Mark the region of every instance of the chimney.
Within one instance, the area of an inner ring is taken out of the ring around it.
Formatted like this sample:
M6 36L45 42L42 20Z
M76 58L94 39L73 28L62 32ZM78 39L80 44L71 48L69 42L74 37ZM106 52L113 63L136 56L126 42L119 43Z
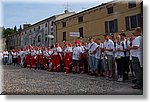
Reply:
M32 25L30 24L23 24L23 29L27 28L28 27Z
M69 13L69 11L67 10L65 10L65 14Z

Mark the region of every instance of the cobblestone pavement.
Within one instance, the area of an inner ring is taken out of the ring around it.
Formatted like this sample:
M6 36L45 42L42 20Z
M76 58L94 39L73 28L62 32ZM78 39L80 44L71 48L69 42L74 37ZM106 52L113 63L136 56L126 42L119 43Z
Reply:
M34 70L22 68L11 66L3 66L3 71L4 75L3 80L3 90L2 94L16 94L14 95L21 94L29 94L27 95L34 94L38 94L42 95L51 94L57 95L56 94L62 95L67 94L72 95L76 94L85 95L93 94L92 95L98 94L103 95L118 95L125 94L125 95L129 94L129 95L133 94L138 95L142 95L144 91L140 90L132 89L131 86L134 85L130 82L119 82L106 80L105 78L101 77L97 77L91 76L84 74L66 74L62 72L49 72L42 70Z

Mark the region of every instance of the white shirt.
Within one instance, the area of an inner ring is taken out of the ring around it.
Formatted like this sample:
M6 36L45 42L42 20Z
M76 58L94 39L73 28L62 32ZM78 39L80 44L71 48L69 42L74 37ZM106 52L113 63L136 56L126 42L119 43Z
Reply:
M100 43L100 45L98 45L98 48L95 54L95 58L97 59L100 59L101 57L101 50L99 49L103 48L103 43Z
M142 68L143 64L143 37L141 36L136 37L133 41L132 46L132 47L135 46L139 47L137 48L139 49L131 49L132 55L134 57L138 57L139 59L139 61Z
M12 52L13 58L17 58L17 52Z
M73 48L73 52L72 59L75 60L80 60L81 53L82 51L81 47L77 46Z
M3 57L8 57L8 53L9 55L8 51L4 51L3 53Z
M115 52L116 50L115 55L115 57L125 57L124 52L122 51L116 51L119 47L121 49L119 50L123 50L123 47L120 41L120 44L116 43L116 45Z
M61 47L56 47L58 48L53 48L53 53L54 55L58 55L59 53L57 52L62 52L62 51Z
M128 40L127 42L126 38L123 42L122 40L121 43L122 47L124 44L124 49L125 49L129 48L127 47L130 46L130 41ZM129 56L129 51L126 51L126 56ZM122 45L122 43L123 43L123 44Z
M20 55L23 59L25 56L25 52L24 51L20 51Z
M31 51L31 56L33 56L37 53L35 51Z
M54 52L51 50L48 51L49 55L50 55Z
M95 51L98 46L98 44L94 42L90 43L88 45L88 52L89 56L95 56L95 54L90 54L93 53L93 51Z
M64 52L67 53L72 52L72 47L69 47L65 48Z
M86 53L87 49L87 47L85 46L80 46L82 50L82 53Z
M49 54L47 50L45 51L44 52L44 56L47 56L48 58Z
M110 49L114 50L114 43L110 38L107 42L105 39L104 46L105 49ZM103 51L108 55L113 55L113 51Z

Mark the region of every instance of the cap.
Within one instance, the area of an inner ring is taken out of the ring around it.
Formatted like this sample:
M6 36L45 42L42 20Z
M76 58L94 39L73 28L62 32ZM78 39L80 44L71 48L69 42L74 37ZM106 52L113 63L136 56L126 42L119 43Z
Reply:
M125 37L127 36L125 35L127 34L123 33L118 34L121 35Z
M74 42L79 44L79 41L78 40L74 40L76 41Z

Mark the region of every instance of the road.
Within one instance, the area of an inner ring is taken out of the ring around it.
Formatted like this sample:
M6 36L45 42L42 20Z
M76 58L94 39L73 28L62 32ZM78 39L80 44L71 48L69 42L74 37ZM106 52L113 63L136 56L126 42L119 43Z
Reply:
M132 89L131 86L133 85L130 81L126 82L119 82L106 80L104 77L97 77L91 76L84 74L66 74L62 72L48 72L44 70L34 70L17 67L11 66L3 66L3 90L2 94L7 95L16 95L20 94L25 95L23 94L32 95L36 94L45 95L49 95L47 94L54 95L77 95L75 94L84 95L134 95L132 94L138 95L142 95L144 91L140 90Z

